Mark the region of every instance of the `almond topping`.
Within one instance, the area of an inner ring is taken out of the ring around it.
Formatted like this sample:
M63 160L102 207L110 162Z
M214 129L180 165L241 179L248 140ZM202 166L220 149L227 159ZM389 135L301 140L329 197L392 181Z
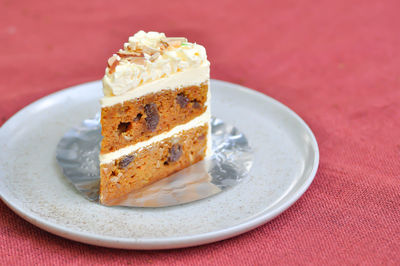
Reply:
M161 48L160 46L161 50L167 49L165 48L168 48L169 45L168 42L161 40L160 42Z
M160 53L158 52L154 54L148 59L152 62L154 62L160 55Z
M117 52L117 55L121 56L119 57L135 56L142 56L142 53L136 50L134 51L122 50L121 48L121 50Z
M143 47L143 52L147 54L152 55L159 52L159 50L146 46Z
M140 65L145 65L146 61L144 57L128 57L127 60L132 63L134 63Z
M108 63L109 73L112 74L115 70L115 69L119 62L117 57L118 56L114 55L108 59Z
M114 61L118 61L117 57L114 55L108 59L108 66L110 67L116 62Z

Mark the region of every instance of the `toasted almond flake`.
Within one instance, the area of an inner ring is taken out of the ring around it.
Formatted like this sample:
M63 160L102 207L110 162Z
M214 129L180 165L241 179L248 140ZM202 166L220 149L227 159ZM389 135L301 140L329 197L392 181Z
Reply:
M146 61L144 57L128 57L127 60L132 63L140 65L145 65Z
M123 50L121 48L121 50L117 52L117 56L118 55L123 58L123 57L132 56L142 56L142 53L136 50L137 51L133 51Z
M108 59L108 66L110 67L117 61L118 61L117 57L114 55L112 56Z
M152 62L154 62L160 55L160 53L158 52L154 54L148 59Z
M157 49L151 48L153 47L144 46L143 48L143 52L147 54L152 55L156 53L159 53L159 50Z
M161 50L163 50L167 48L168 48L169 45L168 42L161 40L160 42L160 46Z
M108 63L109 73L112 74L115 70L115 69L119 62L118 59L117 55L114 55L108 59Z

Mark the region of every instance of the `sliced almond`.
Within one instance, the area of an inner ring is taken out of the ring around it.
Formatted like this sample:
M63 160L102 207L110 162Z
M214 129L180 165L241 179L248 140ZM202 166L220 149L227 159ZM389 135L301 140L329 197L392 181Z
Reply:
M158 52L154 54L148 59L152 62L154 62L160 55L160 53Z
M116 62L114 61L118 61L118 58L114 55L112 56L108 59L108 66L110 67Z
M146 63L146 61L144 57L128 57L127 60L132 63L140 65L145 65Z
M163 50L167 48L168 48L169 45L168 42L161 40L160 42L160 46L161 50Z
M119 62L117 57L118 56L114 55L108 59L108 63L109 73L112 74L115 70L115 69Z
M136 50L134 51L122 50L121 48L121 50L117 52L117 56L118 54L121 58L129 56L141 56L142 54L142 53Z
M144 46L143 48L143 52L147 54L152 55L159 52L159 50L157 49L151 48L153 47Z

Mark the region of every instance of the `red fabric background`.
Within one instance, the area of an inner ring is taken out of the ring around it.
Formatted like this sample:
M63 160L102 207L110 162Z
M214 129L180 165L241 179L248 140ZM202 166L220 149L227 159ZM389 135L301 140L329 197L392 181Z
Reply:
M118 264L122 263L185 264L350 264L400 264L400 14L400 1L339 0L303 1L290 0L278 1L118 1L56 1L0 0L0 125L24 106L54 91L102 77L107 59L128 37L139 29L163 31L172 36L185 36L206 46L212 66L212 78L238 83L270 95L296 111L312 127L320 146L321 159L319 171L309 190L294 206L271 222L239 237L199 247L166 251L127 251L95 247L66 240L36 228L20 218L0 201L0 264L12 263L37 264Z

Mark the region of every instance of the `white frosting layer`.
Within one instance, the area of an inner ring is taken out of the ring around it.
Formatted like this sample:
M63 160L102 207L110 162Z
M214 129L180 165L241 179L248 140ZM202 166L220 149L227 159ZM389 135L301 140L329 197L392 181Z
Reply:
M204 82L208 82L210 73L209 61L199 66L188 69L184 71L175 73L171 75L166 78L162 78L142 85L134 89L130 90L123 95L117 96L106 96L101 99L101 106L104 107L110 106L145 95L151 93L156 93L162 90L167 89L174 89L191 86L197 86Z
M198 127L210 122L210 111L208 107L206 112L185 124L179 125L175 127L168 132L165 132L161 134L157 135L153 137L148 140L137 143L133 145L122 148L116 151L105 154L100 154L100 164L110 163L119 158L123 156L127 155L144 148L156 142L158 142L171 137L183 131ZM211 138L210 136L211 128L209 124L209 135L207 139L208 143L207 144L206 156L210 156L212 152L211 147Z
M166 38L165 33L149 32L140 31L133 36L129 38L129 42L124 44L124 49L120 50L112 61L116 63L114 68L109 64L103 79L103 90L105 96L115 96L122 95L130 91L143 86L150 82L166 78L175 73L181 72L204 65L209 65L205 49L203 46L193 43L188 42L182 38ZM181 39L175 42L174 39ZM127 56L127 53L132 55Z

